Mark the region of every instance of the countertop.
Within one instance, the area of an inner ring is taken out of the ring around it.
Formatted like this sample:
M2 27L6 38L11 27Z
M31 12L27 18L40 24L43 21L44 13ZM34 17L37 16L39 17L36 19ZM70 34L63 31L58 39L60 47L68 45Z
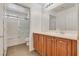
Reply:
M59 37L64 38L75 40L78 40L78 32L74 31L67 31L63 32L57 31L50 31L46 32L33 32L36 33L47 35Z

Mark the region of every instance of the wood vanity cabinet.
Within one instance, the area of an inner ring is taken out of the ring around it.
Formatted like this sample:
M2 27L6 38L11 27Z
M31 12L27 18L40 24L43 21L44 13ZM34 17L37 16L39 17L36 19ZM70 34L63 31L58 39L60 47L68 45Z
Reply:
M77 56L77 40L72 40L64 38L57 37L45 35L41 34L33 33L33 36L34 48L40 55L45 56Z
M60 38L56 38L56 55L59 56L66 56L71 55L71 49L70 51L71 47L72 46L68 47L68 45L71 45L71 42L67 42L70 40ZM69 51L68 52L68 50L69 50ZM69 54L69 52L70 52L70 53Z
M41 34L39 36L39 54L43 56L47 55L46 54L46 47L47 43L46 36L45 36Z
M46 46L47 44L46 35L39 34L35 33L33 33L33 42L35 51L37 51L40 55L45 56L46 56Z

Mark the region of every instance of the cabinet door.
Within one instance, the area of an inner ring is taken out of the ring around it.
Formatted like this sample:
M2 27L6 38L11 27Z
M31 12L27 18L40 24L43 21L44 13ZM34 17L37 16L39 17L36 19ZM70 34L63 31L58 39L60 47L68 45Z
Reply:
M72 56L77 56L77 40L72 40L72 49L71 47L72 52Z
M67 56L68 49L67 44L68 43L67 40L62 39L58 38L57 38L56 51L57 56Z
M52 56L56 56L56 41L54 37L52 37L52 49L51 53L52 51Z
M42 55L45 56L46 56L46 52L47 40L46 35L44 35L43 38L43 51Z
M52 37L51 36L47 36L47 56L51 56L52 55L52 51L51 53L52 49L50 48L52 48L51 44L52 46Z
M71 51L72 53L71 48L72 50L71 45L71 40L66 40L68 41L67 48L68 48L67 53L68 56L71 56Z
M39 46L38 47L40 56L41 55L43 55L43 35L39 34L39 43L38 41Z

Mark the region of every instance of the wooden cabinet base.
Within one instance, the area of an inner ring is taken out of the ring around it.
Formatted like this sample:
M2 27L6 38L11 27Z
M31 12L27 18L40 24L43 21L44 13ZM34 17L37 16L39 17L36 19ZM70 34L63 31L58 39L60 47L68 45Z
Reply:
M42 56L77 56L77 40L73 40L64 38L57 37L45 35L36 33L33 33L33 37L34 49Z

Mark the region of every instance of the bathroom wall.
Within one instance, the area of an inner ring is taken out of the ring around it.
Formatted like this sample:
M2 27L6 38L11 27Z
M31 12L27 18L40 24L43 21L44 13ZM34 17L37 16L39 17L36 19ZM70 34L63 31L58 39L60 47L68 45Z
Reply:
M33 49L33 35L32 37L33 32L41 32L41 6L38 4L32 3L30 7L30 15L31 13L30 22L30 32L29 45L30 51L34 50Z
M66 9L62 11L54 12L53 10L49 11L44 10L43 13L43 17L42 15L43 19L41 23L42 23L42 27L41 25L42 29L42 31L46 31L44 32L49 31L49 18L50 20L49 15L57 16L56 17L56 22L55 27L56 25L56 30L70 31L77 31L78 27L77 23L78 25L77 21L78 23L77 17L78 19L77 11L77 7L75 5L74 7L67 9ZM52 21L52 23L53 23L53 22ZM52 25L51 26L52 28Z
M42 13L41 17L42 15L41 20L41 28L42 32L46 32L49 31L49 11L45 10L46 9L42 7Z
M77 11L76 7L72 7L72 8L67 9L56 13L56 29L61 30L73 31L77 31L78 27L77 26L78 22L77 24L78 20L77 19L78 14L77 16Z
M3 54L3 50L4 46L2 45L4 45L3 40L4 42L3 37L3 22L4 16L3 18L4 13L3 9L4 11L3 4L0 4L0 56L4 55Z
M67 9L55 12L56 11L51 10L49 14L55 16L56 18L56 30L70 31L77 31L78 27L77 23L78 25L77 21L78 22L77 18L78 18L77 12L78 14L76 4L75 6ZM53 22L52 21L52 23L53 23Z

